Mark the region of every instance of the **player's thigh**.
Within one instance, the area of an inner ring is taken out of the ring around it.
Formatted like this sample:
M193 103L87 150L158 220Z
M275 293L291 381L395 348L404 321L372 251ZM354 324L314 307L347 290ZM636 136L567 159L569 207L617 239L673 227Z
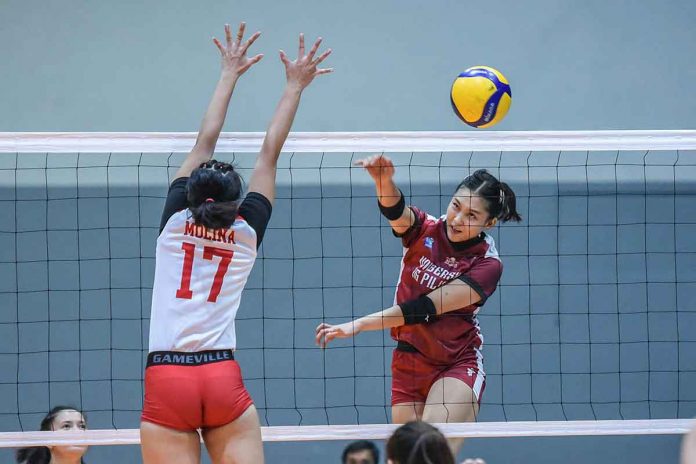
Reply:
M392 423L399 424L404 424L411 421L421 420L423 413L425 403L421 402L408 402L406 403L401 403L392 405Z
M471 387L463 381L452 377L444 377L437 380L430 389L423 413L423 420L432 423L458 423L475 421L478 413L478 403L475 395ZM464 438L447 438L452 453L456 457L464 442Z
M252 405L234 421L224 425L204 430L202 435L213 464L256 464L264 462L263 446L261 436L260 425L256 408Z
M180 431L148 422L141 422L140 430L141 444L141 448L144 464L200 464L200 437L197 432L188 432Z
M437 380L430 388L423 412L423 420L434 423L459 422L470 422L475 421L478 413L478 401L471 387L463 381L452 377L444 377Z

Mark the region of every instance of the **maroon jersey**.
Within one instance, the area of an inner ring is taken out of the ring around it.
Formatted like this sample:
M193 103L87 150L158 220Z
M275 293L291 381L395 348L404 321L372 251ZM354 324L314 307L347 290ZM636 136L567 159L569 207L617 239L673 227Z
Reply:
M438 316L432 316L424 323L402 326L391 329L392 339L410 344L434 363L448 365L459 360L475 356L480 362L481 358L479 350L484 341L475 315L495 289L502 273L502 266L492 237L484 233L465 242L451 242L447 236L445 216L435 218L412 206L416 218L412 227L401 237L404 248L400 275L395 297L396 304L420 297L455 279L461 279L482 297L479 302Z

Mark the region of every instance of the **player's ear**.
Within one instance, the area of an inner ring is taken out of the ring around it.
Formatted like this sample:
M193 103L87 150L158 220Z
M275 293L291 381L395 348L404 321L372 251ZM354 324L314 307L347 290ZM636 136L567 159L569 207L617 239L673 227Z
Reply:
M489 219L485 226L486 228L490 228L494 227L497 223L498 219L494 217L494 218Z

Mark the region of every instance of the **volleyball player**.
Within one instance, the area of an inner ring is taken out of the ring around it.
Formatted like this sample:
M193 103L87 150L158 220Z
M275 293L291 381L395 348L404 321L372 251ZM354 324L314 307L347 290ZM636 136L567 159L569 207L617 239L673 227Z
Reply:
M438 218L429 215L414 206L406 207L403 195L393 181L394 167L390 159L382 155L375 155L355 163L364 167L375 182L379 208L390 224L395 235L401 238L404 250L394 306L341 325L320 324L316 330L316 343L324 346L333 339L355 336L361 331L389 329L397 343L392 362L392 419L396 424L421 419L432 423L475 421L485 384L481 350L483 339L476 316L481 307L494 291L502 273L502 265L492 237L484 232L500 222L522 220L516 209L515 193L506 185L484 170L476 171L461 182L450 201L446 213ZM463 440L450 440L455 454Z
M148 361L145 376L145 397L140 430L144 463L190 464L200 462L199 429L213 463L263 463L263 450L257 412L243 384L238 364L234 361L235 337L234 321L243 289L253 265L270 216L274 197L277 159L291 127L303 91L315 77L332 70L316 68L330 54L329 50L316 57L321 38L305 56L304 39L300 34L298 59L292 62L282 50L279 56L285 67L287 84L268 129L248 185L248 193L241 203L241 178L232 165L211 160L237 79L263 56L248 58L245 53L260 34L256 32L248 41L242 41L245 27L242 22L234 42L226 25L226 46L214 39L223 59L221 75L204 118L194 147L181 166L169 188L157 241L155 278L153 290Z
M83 456L86 452L88 447L85 445L68 445L64 446L32 447L19 449L16 454L16 462L20 464L49 464L54 463L77 464L84 464ZM50 410L40 423L40 431L82 431L86 430L86 420L83 414L75 408L67 406L56 406Z

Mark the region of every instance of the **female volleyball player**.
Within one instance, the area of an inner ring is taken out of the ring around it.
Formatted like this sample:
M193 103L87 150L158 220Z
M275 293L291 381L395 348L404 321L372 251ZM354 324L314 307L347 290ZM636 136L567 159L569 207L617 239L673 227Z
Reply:
M81 445L72 445L68 446L32 447L19 449L16 454L16 462L22 464L49 464L54 463L77 464L84 464L83 457L87 450L87 446ZM56 406L41 420L40 431L59 431L86 430L86 421L84 416L81 412L74 408L66 406Z
M316 330L316 342L324 346L333 339L353 336L362 331L390 328L397 345L392 362L392 406L393 422L400 423L421 419L430 422L463 422L475 420L484 386L481 349L482 337L476 317L477 312L494 291L502 272L502 266L492 238L484 232L499 221L522 220L516 209L516 199L513 191L485 170L476 171L461 182L450 201L445 215L435 218L412 206L406 207L403 195L393 181L394 167L391 161L383 155L376 155L356 162L366 169L375 182L379 207L405 248L395 299L395 305L382 311L340 325L320 324ZM452 440L452 446L455 453L463 440Z
M157 242L155 275L152 303L148 362L145 375L145 396L141 426L142 453L145 464L200 463L199 429L213 463L263 463L263 453L258 415L243 384L238 364L234 361L235 337L234 321L243 288L253 265L270 216L274 197L277 160L296 113L302 92L317 76L332 70L316 68L330 53L330 49L317 57L320 38L305 56L304 39L300 34L298 59L291 62L282 50L279 55L286 69L287 85L269 126L248 185L248 193L241 203L241 178L230 164L211 160L237 79L263 56L246 57L247 48L260 36L258 32L244 43L242 22L234 42L226 25L226 47L214 40L222 55L221 76L201 126L195 146L178 171L169 189Z

